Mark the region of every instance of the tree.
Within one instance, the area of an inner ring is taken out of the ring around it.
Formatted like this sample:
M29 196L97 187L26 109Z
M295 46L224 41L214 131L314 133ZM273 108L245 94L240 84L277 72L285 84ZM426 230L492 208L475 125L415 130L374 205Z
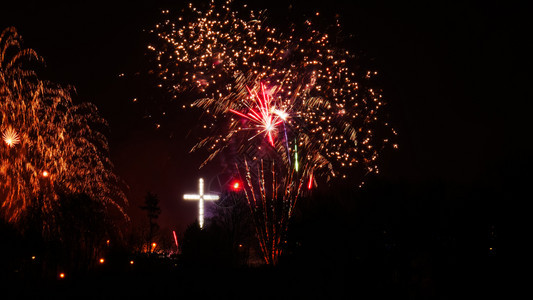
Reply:
M147 241L148 242L147 246L147 250L150 254L153 250L152 243L154 235L159 228L159 226L156 221L158 218L161 211L159 205L159 201L156 194L148 192L145 197L145 205L140 207L141 209L146 211L149 223L149 231Z
M63 195L59 201L61 205L56 218L62 229L58 237L64 252L62 256L65 264L69 266L74 270L84 272L95 263L105 249L106 241L112 239L116 241L115 225L106 213L103 205L100 202L92 200L88 194L73 194L69 195Z
M243 194L238 192L227 192L220 199L211 206L211 212L213 216L211 220L212 227L216 227L225 241L222 246L230 253L231 265L242 265L248 259L250 247L255 241L252 218L250 211Z

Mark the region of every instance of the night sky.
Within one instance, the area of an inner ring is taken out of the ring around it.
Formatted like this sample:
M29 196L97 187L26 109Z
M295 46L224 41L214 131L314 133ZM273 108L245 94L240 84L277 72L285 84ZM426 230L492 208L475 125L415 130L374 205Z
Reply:
M361 54L364 65L379 71L378 83L383 90L391 122L398 133L399 150L386 152L383 156L379 178L386 181L409 184L439 182L449 185L480 186L511 190L525 181L531 162L531 149L528 115L525 103L531 99L531 90L524 90L529 84L520 72L526 67L520 53L526 53L524 34L528 28L525 5L511 5L504 1L484 1L456 4L440 1L387 5L380 1L265 1L259 8L266 8L273 21L310 14L320 10L326 17L339 13L345 33L354 35L347 48ZM185 1L147 1L143 4L125 2L41 3L49 1L11 1L16 3L0 5L0 28L15 26L24 39L25 46L35 49L46 60L46 68L40 71L41 78L76 87L78 96L76 100L94 102L110 124L109 141L116 172L128 183L129 212L134 222L142 222L143 213L139 208L147 191L156 192L162 205L161 227L181 231L197 217L197 203L184 203L182 193L196 192L197 178L202 175L208 182L221 171L216 164L204 170L197 170L204 156L188 152L197 139L188 133L197 123L197 116L183 114L178 105L172 106L145 75L149 62L145 55L148 43L146 31L160 20L162 8L177 11L187 5ZM499 199L483 199L486 205L495 205ZM165 110L167 116L163 118L156 113ZM215 179L210 188L217 190ZM154 128L156 123L163 125L158 129Z

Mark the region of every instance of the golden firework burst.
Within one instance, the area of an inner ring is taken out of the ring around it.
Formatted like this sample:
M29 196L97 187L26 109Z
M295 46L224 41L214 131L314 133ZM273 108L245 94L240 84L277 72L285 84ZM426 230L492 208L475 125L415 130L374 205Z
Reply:
M5 143L10 147L14 147L15 145L20 143L20 138L18 133L12 128L8 128L2 133L2 137Z

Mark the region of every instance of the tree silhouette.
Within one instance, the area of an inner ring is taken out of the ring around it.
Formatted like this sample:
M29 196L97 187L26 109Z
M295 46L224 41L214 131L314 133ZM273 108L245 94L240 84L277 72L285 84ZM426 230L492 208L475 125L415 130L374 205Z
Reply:
M155 234L159 228L159 226L156 221L158 218L161 211L159 205L159 201L156 194L148 192L145 197L144 205L139 208L146 211L148 218L149 224L149 231L147 241L148 242L147 246L147 250L150 254L152 251L152 242Z
M251 245L256 242L253 228L252 217L243 194L238 192L229 192L222 195L219 201L215 202L210 208L212 214L211 225L219 231L224 240L224 246L230 254L232 265L242 265L248 258Z
M258 250L254 244L257 242L254 233L250 210L242 193L229 192L222 195L219 200L210 205L208 215L212 216L207 220L204 228L200 229L197 222L190 224L184 233L182 241L180 245L182 265L186 267L196 268L239 267L247 264L250 256L250 249Z
M104 206L98 202L91 199L89 195L85 194L63 195L60 200L61 206L58 216L56 218L62 229L58 237L63 248L63 259L65 264L69 266L74 270L83 272L96 263L106 245L106 241L116 236L115 231L115 225L112 220L106 213Z

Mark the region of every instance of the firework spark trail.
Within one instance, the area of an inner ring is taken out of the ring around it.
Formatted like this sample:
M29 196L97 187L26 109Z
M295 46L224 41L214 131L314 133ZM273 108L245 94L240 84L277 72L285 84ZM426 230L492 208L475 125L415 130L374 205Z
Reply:
M257 171L261 173L260 174L259 188L262 202L263 212L263 219L265 231L265 233L267 241L269 241L269 228L267 202L266 204L267 198L265 186L264 173L263 161L261 161L260 165L256 166L261 169Z
M289 145L288 142L287 132L286 127L284 122L283 124L283 129L285 140L285 144L287 152L287 159L289 166L292 166L290 151Z
M292 176L295 170L285 169L276 166L274 161L268 162L261 160L257 167L259 176L253 176L247 160L243 163L244 169L238 165L235 166L239 171L239 176L246 178L246 184L243 188L244 194L248 202L254 225L263 257L268 264L276 264L281 254L283 236L287 229L291 212L298 198L299 193L296 189L300 189L304 179L295 182ZM271 167L271 177L266 176L265 167ZM289 174L285 174L288 170Z
M115 207L126 217L121 202L126 204L126 198L120 187L121 181L113 172L106 137L97 129L106 128L106 121L99 116L96 107L88 103L77 105L72 104L71 96L75 91L71 88L66 88L39 79L33 70L24 68L22 64L30 60L43 61L34 51L22 47L20 37L14 28L8 28L0 34L0 127L5 143L11 147L0 147L0 189L2 217L11 222L17 222L31 207L37 207L49 222L43 230L50 230L54 221L54 211L58 206L61 195L78 194L85 193L95 201L101 201L106 208Z
M280 232L276 230L276 224L278 224L278 219L275 205L271 205L271 210L272 216L270 224L272 228L272 232L274 237L279 236ZM273 195L277 195L278 191L278 187L276 185L275 167L275 163L276 162L272 161L271 166L272 186L271 188L273 192L272 193ZM279 239L275 241L274 245L279 245ZM274 246L276 247L272 247L272 250L274 250L278 248L278 247Z
M257 219L257 213L255 213L257 210L255 195L249 168L247 161L245 159L245 174L246 182L248 186L248 190L244 188L245 195L248 202L254 225L260 246L261 251L264 256L265 262L269 263L269 257L267 254L267 245L266 247L267 240L264 235L263 231L262 231ZM235 169L239 170L239 166L237 164Z

